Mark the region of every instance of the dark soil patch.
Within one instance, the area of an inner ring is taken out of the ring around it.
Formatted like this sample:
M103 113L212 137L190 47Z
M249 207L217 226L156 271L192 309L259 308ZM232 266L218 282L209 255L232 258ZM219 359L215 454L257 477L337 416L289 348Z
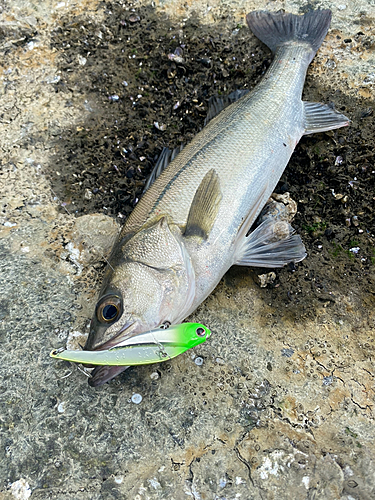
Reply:
M105 19L100 25L85 17L69 18L53 33L53 43L60 53L61 80L56 84L56 93L73 92L75 96L81 96L86 109L93 110L88 119L73 130L67 129L58 139L59 154L57 164L51 166L49 174L54 188L69 210L79 215L101 211L125 221L141 194L143 186L163 146L175 147L190 140L203 126L209 97L216 94L226 94L238 88L252 88L263 75L271 60L271 53L244 27L227 18L212 26L203 26L194 18L177 23L160 16L150 7L142 7L135 11L108 1L105 5ZM279 192L289 191L300 204L294 225L306 244L309 257L295 268L280 270L275 285L261 291L266 301L280 306L280 315L285 314L286 306L291 319L300 321L314 315L316 306L336 307L338 318L347 312L337 303L336 296L351 289L364 308L374 307L375 287L374 211L375 196L373 103L361 99L350 100L340 92L322 88L319 81L308 78L305 86L306 99L332 103L353 120L349 128L302 138L277 188ZM232 271L230 281L235 283L238 271Z

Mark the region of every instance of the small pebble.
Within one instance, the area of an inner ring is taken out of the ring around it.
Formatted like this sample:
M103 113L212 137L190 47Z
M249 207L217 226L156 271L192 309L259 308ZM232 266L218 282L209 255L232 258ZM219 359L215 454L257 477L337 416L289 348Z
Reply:
M140 17L138 15L134 14L133 14L129 17L129 21L132 23L135 23L140 21Z
M18 500L26 500L30 497L32 492L29 485L24 478L22 478L10 484L10 490L12 497Z
M136 393L132 395L131 400L134 404L140 404L142 400L143 399L141 395L137 393Z
M64 402L60 402L58 405L57 410L60 413L64 413L65 411L65 404Z
M323 385L327 386L332 384L333 382L333 376L327 376L323 378Z
M201 357L196 357L194 361L196 365L201 366L203 363L203 358Z
M80 55L77 56L79 57L77 57L79 65L85 66L84 65L86 64L87 60L88 59Z
M168 54L168 59L177 63L183 64L184 63L183 52L181 48L179 47L177 47L174 52L172 55L172 53Z
M269 273L260 275L258 275L258 281L261 288L263 288L267 287L268 284L271 284L275 281L276 277L276 273L272 272Z
M156 128L161 131L167 130L166 129L166 125L162 123L159 124L158 122L154 122L154 124L155 128Z
M342 164L343 160L344 159L340 156L337 156L335 162L335 166Z

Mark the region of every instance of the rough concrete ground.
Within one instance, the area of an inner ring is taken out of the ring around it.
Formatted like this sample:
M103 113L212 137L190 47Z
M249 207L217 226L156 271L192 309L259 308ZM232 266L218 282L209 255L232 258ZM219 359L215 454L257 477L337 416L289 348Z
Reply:
M334 193L346 195L359 214L351 211L327 189L318 185L307 195L298 175L286 174L286 181L295 191L301 212L300 224L310 255L296 270L278 270L276 286L260 289L253 271L233 268L192 318L208 325L213 333L210 341L168 363L129 370L109 384L94 390L87 385L86 375L75 366L49 359L50 349L83 340L99 287L103 255L108 251L121 219L92 213L92 191L85 186L67 187L68 177L60 185L57 177L77 176L74 161L90 155L84 134L96 110L105 108L100 96L69 76L71 70L85 79L83 54L70 52L66 36L73 29L87 31L90 23L95 27L93 37L107 41L109 54L116 50L108 23L111 13L123 9L127 21L141 9L140 4L87 2L17 1L1 6L1 174L0 279L1 399L0 498L108 499L112 498L147 499L296 499L370 499L375 497L374 400L374 229L373 220L374 198L365 186L373 186L373 165L374 35L374 2L323 3L273 2L162 2L155 5L152 15L166 23L165 14L183 34L187 18L196 12L199 33L220 23L220 30L232 30L252 8L284 9L298 13L309 7L332 7L332 28L308 75L306 97L326 99L344 105L354 122L351 130L304 140L290 168L296 174L306 149L311 168L322 160L337 182ZM347 171L361 183L355 193L338 169L341 138L346 141ZM329 228L341 239L331 241L319 208L318 197L333 205ZM115 125L116 107L112 107L113 122L98 120L97 137L108 136ZM120 81L135 75L129 62ZM62 145L75 141L61 161ZM85 57L96 66L99 50ZM140 404L132 403L132 394L142 395ZM368 198L357 203L361 188ZM102 65L110 67L111 54ZM60 208L64 201L71 215ZM359 246L359 255L349 251ZM194 363L199 356L204 364ZM253 38L253 47L261 45Z

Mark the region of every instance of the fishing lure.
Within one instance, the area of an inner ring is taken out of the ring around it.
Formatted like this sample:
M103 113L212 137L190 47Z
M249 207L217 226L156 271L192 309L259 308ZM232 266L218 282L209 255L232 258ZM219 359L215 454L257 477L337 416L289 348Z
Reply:
M196 346L204 342L211 334L210 330L202 324L196 323L181 323L183 324L173 325L166 329L157 329L143 333L125 340L119 345L113 347L107 350L88 351L84 350L67 350L63 348L51 351L50 355L52 358L93 365L122 366L133 366L157 363L171 359Z

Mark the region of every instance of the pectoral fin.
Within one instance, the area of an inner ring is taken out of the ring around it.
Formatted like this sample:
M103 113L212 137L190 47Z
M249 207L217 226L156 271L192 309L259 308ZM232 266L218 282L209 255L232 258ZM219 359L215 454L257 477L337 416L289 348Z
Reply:
M307 256L305 248L299 235L294 234L294 229L285 221L271 219L267 219L238 244L236 265L273 268L276 267L282 267L291 262L298 262L302 260Z
M304 102L305 120L305 130L304 135L336 129L345 126L349 125L350 120L344 115L339 113L332 108L321 103L309 102Z
M219 179L215 170L211 169L204 177L196 192L191 205L184 235L187 237L196 236L206 240L215 222L219 209L219 205L222 198Z

